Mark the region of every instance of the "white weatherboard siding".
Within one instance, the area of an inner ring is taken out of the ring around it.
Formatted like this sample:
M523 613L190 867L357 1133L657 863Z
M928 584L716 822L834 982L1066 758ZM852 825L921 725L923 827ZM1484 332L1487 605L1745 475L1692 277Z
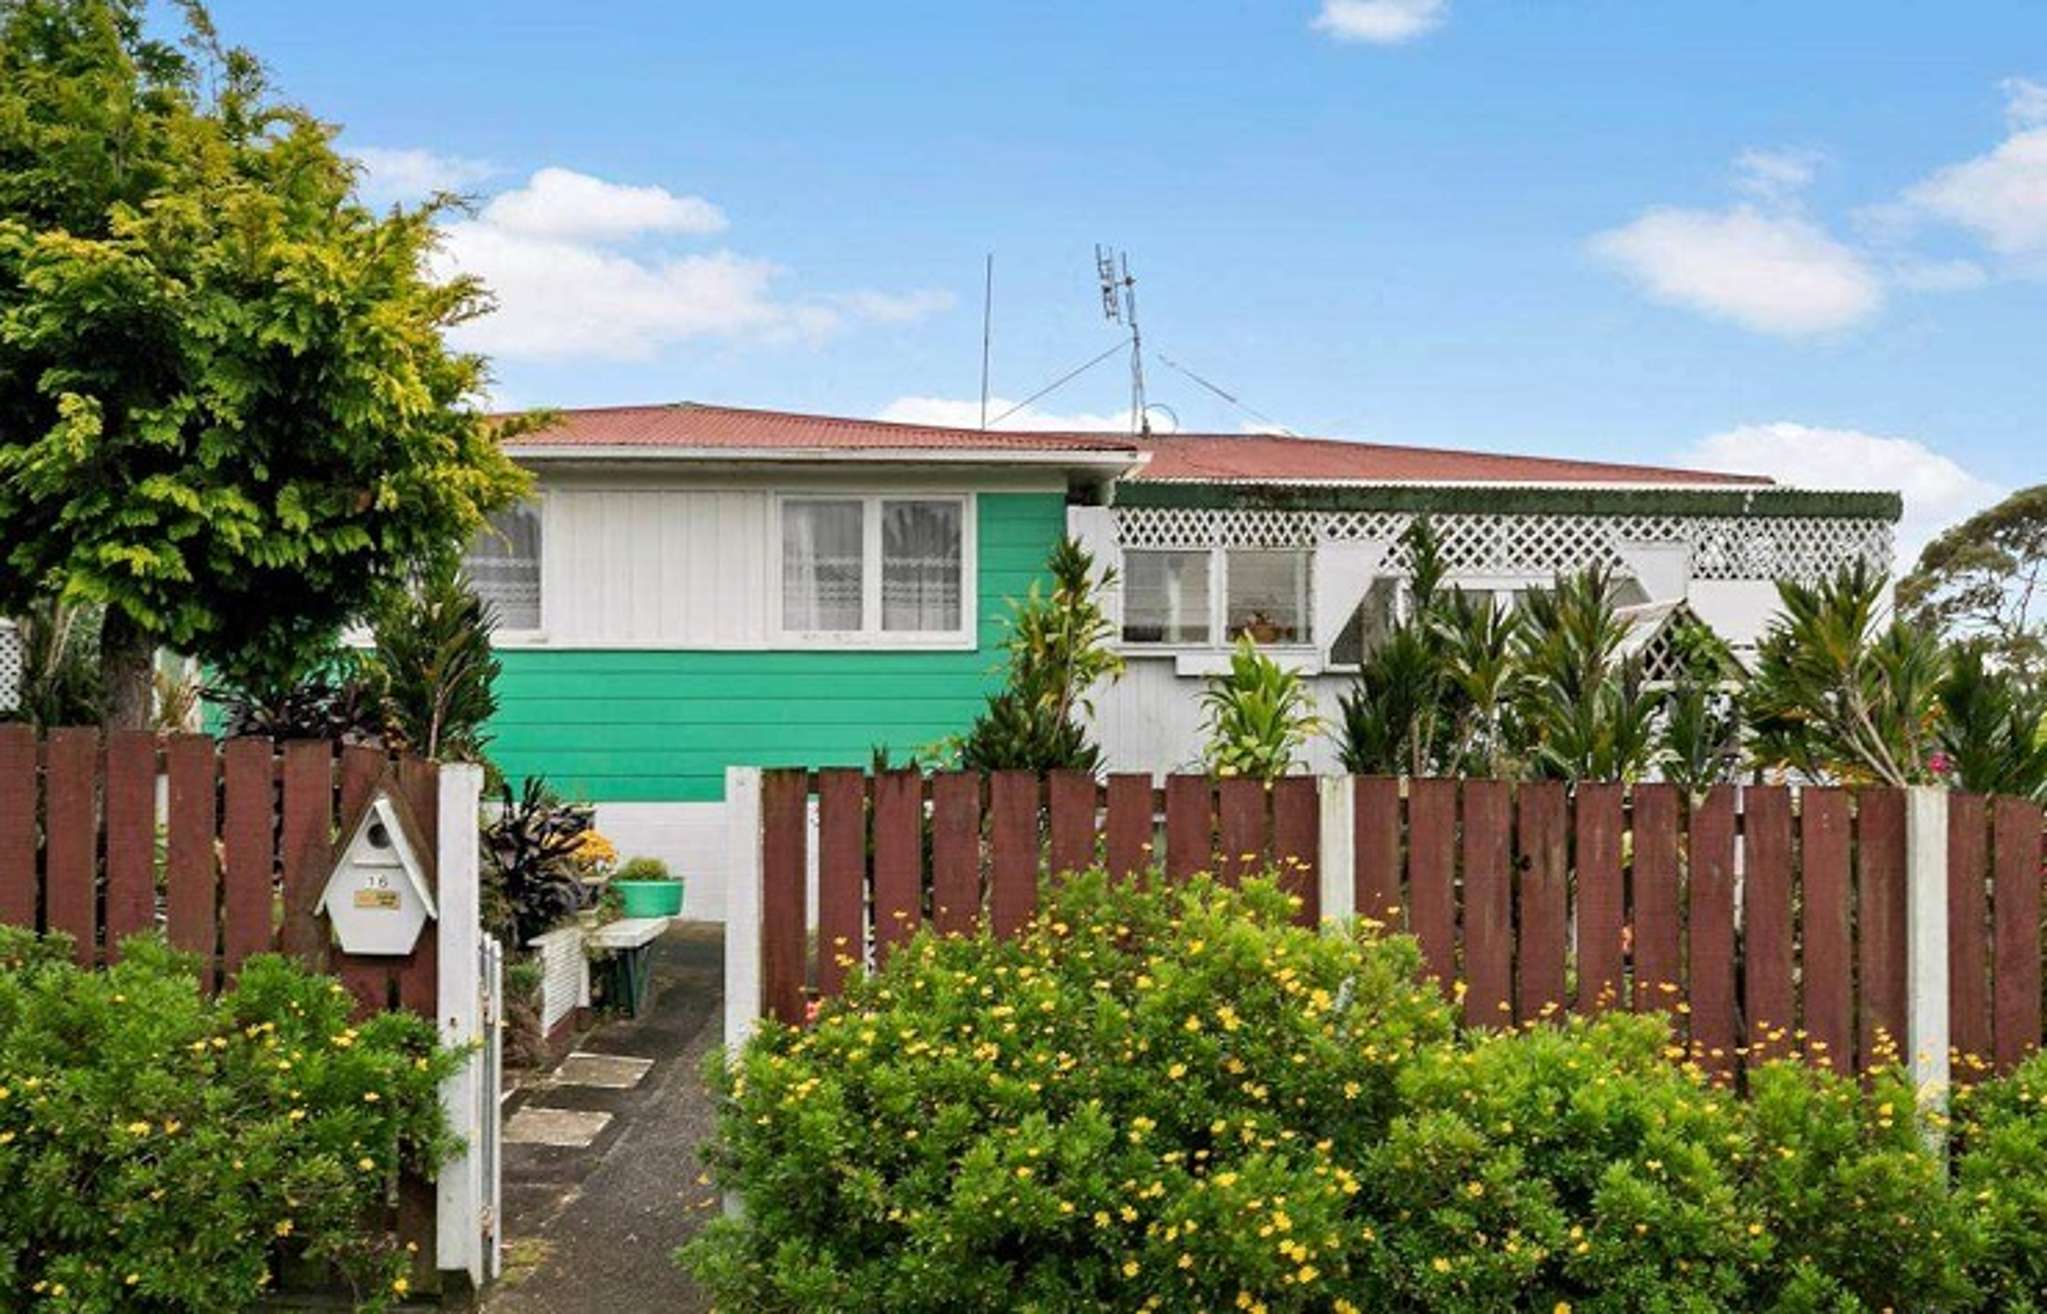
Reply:
M1202 677L1177 674L1174 658L1128 656L1126 671L1119 681L1096 690L1094 727L1105 758L1105 770L1118 772L1198 770L1205 737L1200 697L1207 684ZM1309 680L1320 713L1333 728L1339 715L1338 696L1351 686L1351 675L1313 675ZM1314 738L1304 756L1312 771L1327 772L1338 770L1335 743L1325 734Z
M562 488L549 491L546 500L543 595L545 635L551 643L584 647L738 647L763 643L768 635L770 496L765 490L622 490Z

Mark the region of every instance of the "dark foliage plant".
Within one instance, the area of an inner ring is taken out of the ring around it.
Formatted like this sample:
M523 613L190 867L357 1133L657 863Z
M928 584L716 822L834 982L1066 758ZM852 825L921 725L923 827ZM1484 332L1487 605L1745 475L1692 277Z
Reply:
M561 801L539 778L528 777L516 795L508 783L503 786L500 807L486 821L481 835L486 877L484 919L507 945L522 946L573 916L585 903L585 889L576 872L575 857L585 834L593 828L594 811L589 805Z
M318 739L349 745L390 746L394 740L380 667L355 651L336 648L318 666L275 680L265 676L251 676L210 685L204 696L219 708L224 734L263 736L281 740Z
M2015 670L1998 665L1992 653L1979 643L1957 648L1937 688L1940 715L1937 735L1942 771L1960 788L1984 794L2003 794L2032 799L2047 797L2047 687L2028 683Z

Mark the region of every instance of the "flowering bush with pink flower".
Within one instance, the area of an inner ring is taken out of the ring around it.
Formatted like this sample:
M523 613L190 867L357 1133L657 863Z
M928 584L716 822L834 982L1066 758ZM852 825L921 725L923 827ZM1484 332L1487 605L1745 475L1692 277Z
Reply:
M355 1289L359 1308L378 1309L403 1290L410 1259L380 1222L401 1167L431 1172L451 1147L437 1092L452 1063L428 1019L390 1012L352 1023L352 999L339 984L273 955L246 960L232 989L208 999L197 986L198 960L171 952L152 936L126 941L120 963L101 973L73 967L69 940L0 929L0 1308L50 1314L140 1311L216 1314L249 1308L271 1293L283 1264L332 1268Z
M1461 1033L1407 938L1291 926L1289 899L1268 882L1135 886L1091 872L1063 882L1018 939L918 937L800 1029L769 1024L715 1079L723 1103L713 1171L745 1204L740 1216L713 1223L681 1256L724 1311L773 1311L1461 1311L1824 1311L2028 1309L2046 1280L2047 1108L2023 1093L2047 1088L2047 1060L1961 1100L1952 1171L1926 1149L1910 1092L1894 1074L1861 1085L1787 1062L1757 1071L1741 1096L1672 1061L1662 1020L1624 1015L1518 1031Z

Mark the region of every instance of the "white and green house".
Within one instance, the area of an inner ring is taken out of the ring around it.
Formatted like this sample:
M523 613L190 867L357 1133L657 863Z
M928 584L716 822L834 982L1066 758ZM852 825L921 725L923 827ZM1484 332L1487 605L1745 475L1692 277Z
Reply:
M724 773L732 765L865 765L880 747L901 759L966 727L996 684L1006 602L1023 594L1062 534L1079 536L1119 577L1110 597L1129 673L1097 696L1097 730L1111 769L1167 772L1199 756L1201 687L1245 632L1307 674L1330 709L1363 650L1401 605L1400 535L1418 514L1439 527L1456 586L1515 594L1596 560L1615 565L1646 618L1669 616L1678 601L1738 647L1754 644L1772 611L1778 577L1812 578L1854 558L1888 567L1899 498L1893 493L1809 492L1745 476L1259 435L1129 435L961 430L688 404L566 411L552 429L516 438L508 449L537 475L537 498L502 516L471 550L469 573L500 613L501 698L493 752L508 776L542 775L564 794L596 803L599 825L626 853L658 855L691 881L686 916L723 917Z

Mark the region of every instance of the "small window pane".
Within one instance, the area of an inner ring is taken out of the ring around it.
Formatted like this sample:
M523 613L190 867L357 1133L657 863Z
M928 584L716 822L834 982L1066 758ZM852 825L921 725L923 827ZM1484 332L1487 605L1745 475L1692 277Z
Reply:
M1259 643L1302 643L1308 640L1308 553L1295 551L1234 550L1227 553L1227 635L1232 641L1247 634Z
M1330 657L1332 665L1355 666L1361 663L1365 654L1376 651L1391 632L1398 619L1398 608L1403 582L1394 576L1380 576L1375 579L1332 645Z
M1211 631L1209 577L1210 558L1206 551L1129 551L1125 556L1123 640L1132 643L1208 643Z
M853 632L863 628L863 505L857 500L790 501L783 504L782 575L783 604L782 627L791 632Z
M882 506L882 629L894 632L957 632L961 627L962 595L962 507L957 501L888 501Z
M463 570L476 595L494 609L500 631L537 631L541 625L541 514L537 504L521 504L495 513L470 546L463 559Z

